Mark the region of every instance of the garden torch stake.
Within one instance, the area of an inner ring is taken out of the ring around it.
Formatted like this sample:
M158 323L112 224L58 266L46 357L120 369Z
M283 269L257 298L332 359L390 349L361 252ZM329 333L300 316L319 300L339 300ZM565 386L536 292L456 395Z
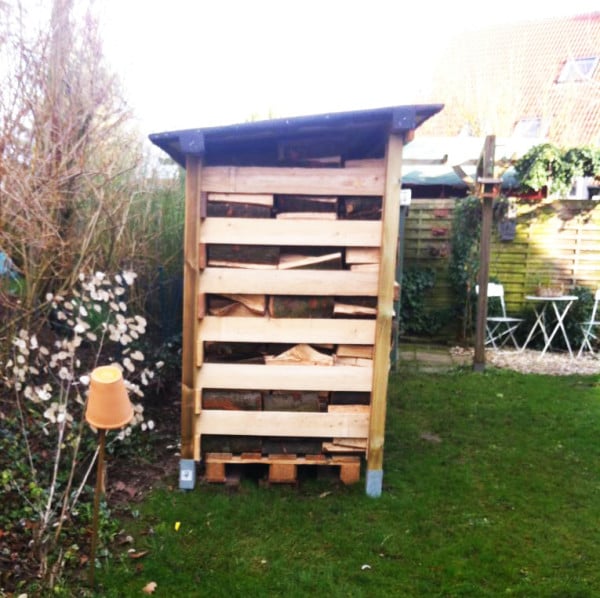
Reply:
M99 508L100 496L102 492L102 484L104 469L104 458L105 446L106 430L100 428L99 433L99 447L97 465L96 485L95 490L93 518L89 577L89 583L92 588L94 584L95 562L96 549L98 530Z

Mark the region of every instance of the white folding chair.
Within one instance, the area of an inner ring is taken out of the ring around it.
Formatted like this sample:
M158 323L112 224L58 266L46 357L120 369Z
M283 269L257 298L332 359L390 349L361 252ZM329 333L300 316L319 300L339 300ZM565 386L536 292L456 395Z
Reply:
M488 283L488 300L491 298L498 298L501 309L501 315L497 316L486 316L486 336L485 345L491 344L494 349L502 348L506 342L511 339L516 349L520 349L513 333L519 326L523 320L522 318L510 317L507 315L504 297L504 288L502 284L496 283ZM476 292L479 293L479 285L476 285Z
M580 349L578 353L578 357L582 355L583 351L587 348L593 355L594 353L590 339L597 340L598 336L594 331L595 328L600 326L600 320L597 319L598 308L600 301L600 289L597 289L594 296L594 303L590 318L588 321L581 323L581 327L583 335L583 340Z

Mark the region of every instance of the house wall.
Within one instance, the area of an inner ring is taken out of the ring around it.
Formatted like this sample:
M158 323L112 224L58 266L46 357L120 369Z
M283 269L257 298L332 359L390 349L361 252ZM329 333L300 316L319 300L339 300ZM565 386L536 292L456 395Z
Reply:
M584 286L592 289L600 288L600 203L588 201L558 200L550 202L518 203L515 240L502 242L495 226L493 230L490 261L490 277L498 280L505 285L507 308L510 312L518 312L526 307L525 295L533 293L540 282L563 286L565 291L575 286ZM436 272L436 286L425 299L428 309L435 310L449 307L453 300L448 275L452 230L452 210L456 199L420 199L412 202L405 228L404 269L430 267Z

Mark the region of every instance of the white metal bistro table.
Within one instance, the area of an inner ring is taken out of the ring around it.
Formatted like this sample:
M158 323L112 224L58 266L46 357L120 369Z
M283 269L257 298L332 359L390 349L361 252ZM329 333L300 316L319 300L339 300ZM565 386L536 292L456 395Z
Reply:
M543 334L545 344L540 356L541 358L550 347L553 340L559 330L561 331L570 355L573 359L573 354L567 334L564 325L564 319L571 306L579 298L575 295L545 296L527 295L525 299L534 303L534 311L536 315L536 320L529 333L521 349L523 351L534 336L537 329ZM547 317L546 312L550 305L557 320L552 322L554 325L549 335L547 328L551 323Z

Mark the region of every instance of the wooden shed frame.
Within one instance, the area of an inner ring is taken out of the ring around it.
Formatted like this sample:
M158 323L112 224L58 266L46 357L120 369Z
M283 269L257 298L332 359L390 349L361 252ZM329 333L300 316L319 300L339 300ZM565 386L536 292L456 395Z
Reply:
M442 105L410 105L254 122L235 125L150 134L150 140L186 170L185 205L181 442L182 472L202 459L200 440L203 433L214 434L356 438L366 441L366 491L369 496L380 496L383 483L383 453L393 311L393 294L396 264L403 146L412 139L415 129L442 109ZM379 271L315 271L311 269L259 271L222 268L207 266L206 246L231 242L249 245L294 244L308 246L379 247ZM286 220L207 217L207 201L209 193L320 195L381 197L381 220ZM207 314L205 298L209 293L255 293L258 285L261 293L293 295L363 295L377 298L375 319L224 318ZM373 344L373 367L299 365L267 366L251 364L204 363L204 341L246 342L252 340L267 342ZM242 388L344 391L370 391L371 399L367 408L330 409L326 412L236 411L202 409L202 388ZM309 147L310 159L329 155L332 151L343 158L337 167L310 164L289 158L285 151L290 147ZM180 486L188 489L190 476L181 474Z

